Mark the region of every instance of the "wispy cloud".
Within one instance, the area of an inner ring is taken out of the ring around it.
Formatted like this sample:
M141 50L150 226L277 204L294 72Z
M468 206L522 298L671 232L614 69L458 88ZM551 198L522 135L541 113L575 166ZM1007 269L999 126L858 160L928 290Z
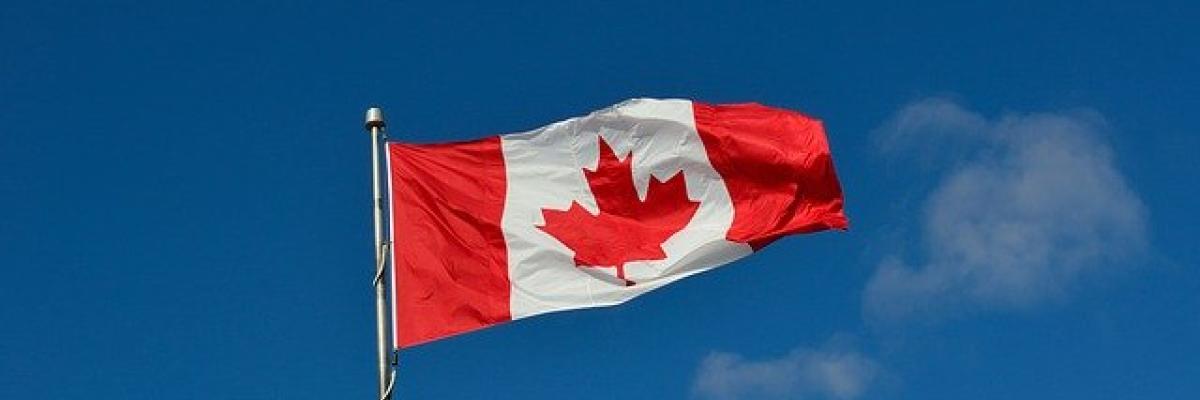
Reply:
M711 399L805 399L809 398L846 399L858 398L866 392L880 373L877 362L859 352L846 347L831 344L819 349L798 348L779 358L760 360L748 360L739 354L715 352L707 356L700 365L693 386L693 393L696 397Z
M980 115L964 109L955 102L941 98L931 98L908 104L904 107L875 132L874 141L883 153L893 156L902 156L906 159L914 159L928 163L947 160L961 155L968 149L994 140L989 121Z
M1146 248L1145 208L1115 166L1112 151L1100 135L1107 128L1097 113L1009 114L992 120L945 99L927 99L906 106L876 132L876 139L883 151L907 160L942 160L934 165L950 165L940 183L925 200L916 261L903 258L898 252L882 260L864 292L864 308L869 319L891 321L924 315L935 315L981 307L1024 308L1061 296L1084 276L1110 270Z

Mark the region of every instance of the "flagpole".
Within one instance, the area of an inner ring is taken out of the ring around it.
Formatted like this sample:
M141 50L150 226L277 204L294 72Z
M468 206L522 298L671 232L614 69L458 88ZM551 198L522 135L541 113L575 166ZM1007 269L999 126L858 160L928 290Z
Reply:
M389 327L389 317L386 298L386 281L385 276L387 265L386 259L388 244L384 241L383 222L383 200L381 190L380 161L379 154L385 123L381 108L371 107L366 111L365 126L371 136L371 152L374 228L376 267L374 282L375 296L378 378L378 393L381 400L391 400L394 380L389 359L390 348L388 335Z

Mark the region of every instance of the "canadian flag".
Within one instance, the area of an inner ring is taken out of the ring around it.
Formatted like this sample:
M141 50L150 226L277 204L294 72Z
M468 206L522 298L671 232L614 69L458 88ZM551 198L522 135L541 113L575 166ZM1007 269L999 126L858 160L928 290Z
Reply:
M393 316L396 347L407 347L508 321L555 311L614 305L669 283L736 260L787 234L847 228L842 195L821 121L800 113L754 104L711 105L685 100L637 99L527 132L447 144L388 143Z

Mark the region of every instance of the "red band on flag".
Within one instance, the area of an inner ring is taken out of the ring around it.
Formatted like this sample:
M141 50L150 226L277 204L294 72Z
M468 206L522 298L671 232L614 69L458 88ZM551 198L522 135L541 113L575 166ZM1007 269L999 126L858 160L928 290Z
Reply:
M388 149L390 159L394 256L394 327L398 347L408 347L439 338L469 331L510 320L508 264L505 240L500 225L505 201L506 181L504 160L498 136L470 142L430 145L390 143Z
M711 105L693 102L693 109L696 126L711 163L721 176L727 186L734 205L734 221L726 237L731 241L748 243L756 250L785 235L814 232L827 229L847 229L848 223L843 211L843 194L837 179L824 129L820 121L797 112L769 107L754 103L721 105Z

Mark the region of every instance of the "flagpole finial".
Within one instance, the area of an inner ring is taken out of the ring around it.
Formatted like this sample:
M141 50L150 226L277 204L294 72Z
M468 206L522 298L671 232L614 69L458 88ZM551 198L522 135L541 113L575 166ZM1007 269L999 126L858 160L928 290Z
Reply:
M378 107L371 107L366 111L365 120L365 127L368 131L372 128L382 128L386 126L382 109Z

